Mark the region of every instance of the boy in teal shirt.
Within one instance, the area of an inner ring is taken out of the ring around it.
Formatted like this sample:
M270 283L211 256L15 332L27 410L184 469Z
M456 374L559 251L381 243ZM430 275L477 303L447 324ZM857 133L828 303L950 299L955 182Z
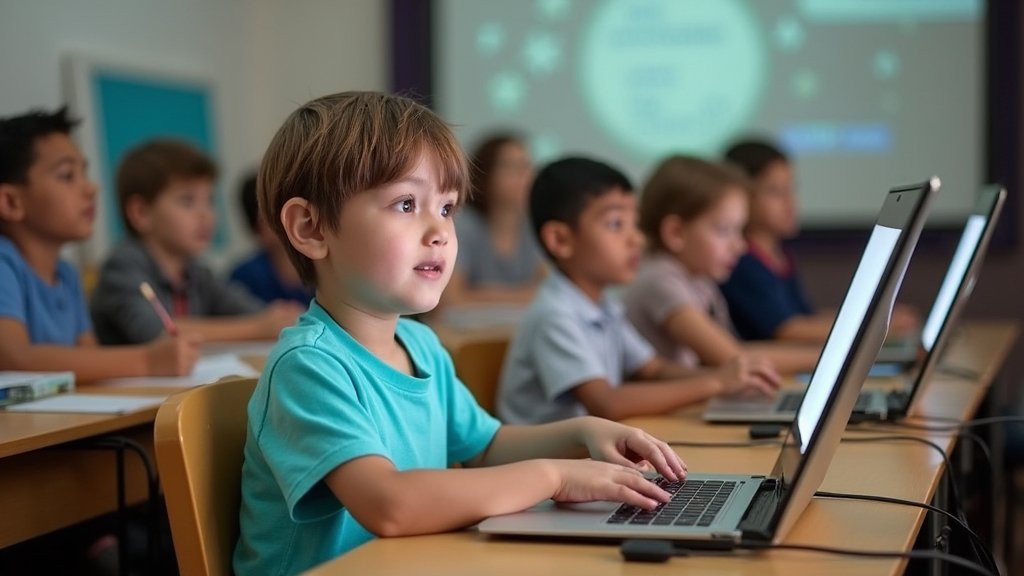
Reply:
M236 573L294 574L348 551L374 537L435 533L465 527L489 516L522 510L548 498L563 501L617 500L651 509L669 497L640 474L649 465L670 479L684 476L686 467L668 445L639 430L596 418L579 418L542 426L503 426L485 413L455 376L451 361L430 329L398 316L425 312L435 307L450 277L458 248L452 217L464 198L467 180L466 160L449 128L435 114L408 99L375 93L349 92L316 99L290 115L271 143L260 169L260 210L285 244L302 278L317 289L314 302L295 327L286 329L273 350L251 400L242 479L241 534L233 562Z

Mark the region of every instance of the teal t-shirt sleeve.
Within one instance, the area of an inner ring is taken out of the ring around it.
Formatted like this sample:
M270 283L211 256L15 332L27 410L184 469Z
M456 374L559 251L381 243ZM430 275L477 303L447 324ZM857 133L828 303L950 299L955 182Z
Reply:
M472 394L461 381L453 377L449 396L448 419L448 464L466 462L483 452L491 443L500 426L500 422L481 408Z
M355 458L370 455L387 456L387 452L350 376L337 359L312 347L304 346L285 353L271 368L265 421L257 432L257 440L275 479L283 494L292 519L297 522L317 520L338 512L343 507L324 482L325 476L339 466Z
M481 408L475 398L465 385L455 375L454 365L450 356L441 344L435 333L428 327L422 324L402 319L399 326L399 333L409 339L406 343L416 349L415 356L432 364L440 387L443 391L446 405L447 439L447 460L449 465L468 461L485 450L493 439L500 426L500 422Z

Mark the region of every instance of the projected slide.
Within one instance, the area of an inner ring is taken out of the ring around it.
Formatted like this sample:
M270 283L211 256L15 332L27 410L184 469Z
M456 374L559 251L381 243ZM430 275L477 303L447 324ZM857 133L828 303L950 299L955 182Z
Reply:
M435 0L435 102L468 147L493 128L517 128L529 136L532 150L540 162L566 153L586 153L615 161L639 184L662 155L678 151L716 157L730 141L748 133L777 139L796 158L804 226L869 228L889 187L940 175L945 185L930 221L959 225L981 183L984 3L980 0L456 0Z

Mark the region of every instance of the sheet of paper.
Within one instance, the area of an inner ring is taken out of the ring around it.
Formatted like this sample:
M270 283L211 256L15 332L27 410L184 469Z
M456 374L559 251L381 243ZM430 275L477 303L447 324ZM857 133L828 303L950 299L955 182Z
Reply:
M132 378L117 378L100 381L96 384L106 387L125 388L191 387L214 382L225 376L258 376L259 372L247 363L243 361L235 354L217 354L200 357L191 375L183 377L154 377Z
M268 356L273 347L277 344L277 340L259 340L255 341L243 341L208 343L202 344L202 352L204 356L212 356L228 354L233 354L241 357L250 356Z
M126 395L90 394L68 393L8 406L5 411L14 412L49 412L72 413L111 414L123 414L159 405L167 396L149 395L144 396Z

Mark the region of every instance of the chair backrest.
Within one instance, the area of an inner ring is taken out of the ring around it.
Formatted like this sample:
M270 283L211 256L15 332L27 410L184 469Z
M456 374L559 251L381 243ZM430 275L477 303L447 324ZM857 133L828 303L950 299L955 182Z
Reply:
M166 400L159 408L155 423L154 440L159 473L165 496L174 545L181 574L207 576L232 574L232 555L238 536L241 472L247 424L247 406L257 379L232 377L174 395Z
M501 336L470 340L459 345L452 355L456 374L473 394L480 406L494 415L498 383L504 359L509 343L509 338Z

